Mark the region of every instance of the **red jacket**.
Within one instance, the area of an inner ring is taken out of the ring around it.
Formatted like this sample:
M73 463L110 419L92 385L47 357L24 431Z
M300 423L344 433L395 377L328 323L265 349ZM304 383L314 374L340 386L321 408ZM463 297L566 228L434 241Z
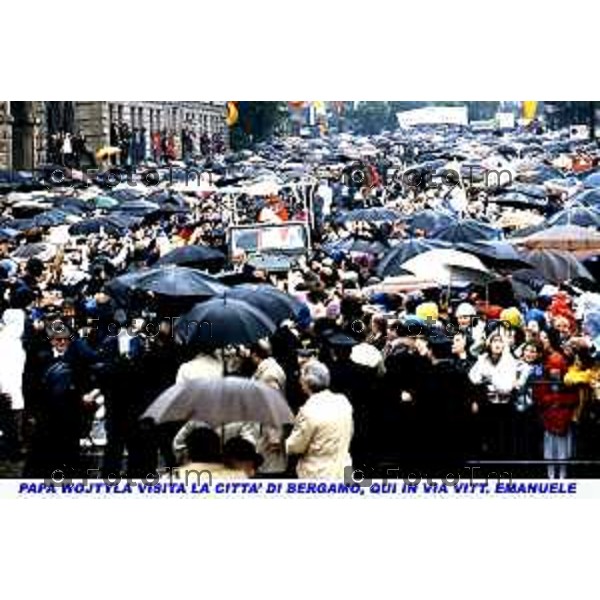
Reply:
M572 422L574 413L579 403L579 393L577 389L566 386L560 382L541 381L533 386L533 398L535 403L540 411L544 429L549 432L558 435L566 435L570 422Z

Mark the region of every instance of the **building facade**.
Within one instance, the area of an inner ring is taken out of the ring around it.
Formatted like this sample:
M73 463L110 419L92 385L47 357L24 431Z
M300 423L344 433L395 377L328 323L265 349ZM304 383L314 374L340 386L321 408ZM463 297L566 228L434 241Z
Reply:
M177 156L181 156L181 133L185 129L198 139L205 134L210 137L219 136L228 146L228 135L226 123L226 102L171 101L0 101L0 169L29 170L47 160L48 143L51 135L63 132L76 133L80 132L85 135L89 149L93 152L109 144L111 124L125 123L131 128L146 129L147 154L150 155L151 134L156 131L173 133Z

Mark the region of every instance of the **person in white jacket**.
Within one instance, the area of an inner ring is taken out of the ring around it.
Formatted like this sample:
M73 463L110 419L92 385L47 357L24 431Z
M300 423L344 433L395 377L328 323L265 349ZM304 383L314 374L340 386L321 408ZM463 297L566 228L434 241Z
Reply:
M515 412L512 400L514 391L517 385L517 362L510 352L505 332L496 332L491 334L487 341L485 353L481 354L469 373L469 377L472 383L480 387L480 401L473 404L473 411L479 413L480 419L482 446L481 450L486 453L486 458L507 460L514 457L515 447Z
M330 384L330 374L328 368L322 363L312 360L303 367L301 374L301 384L304 391L309 397L297 414L292 432L286 441L287 454L298 455L297 472L299 478L344 479L345 469L353 466L349 450L353 432L353 409L345 395L333 393L328 389Z
M5 408L1 411L0 426L3 440L3 445L8 454L14 456L19 452L21 423L24 406L24 400L22 388L26 357L22 342L25 320L25 314L23 310L17 309L5 309L0 326L0 394L5 404Z

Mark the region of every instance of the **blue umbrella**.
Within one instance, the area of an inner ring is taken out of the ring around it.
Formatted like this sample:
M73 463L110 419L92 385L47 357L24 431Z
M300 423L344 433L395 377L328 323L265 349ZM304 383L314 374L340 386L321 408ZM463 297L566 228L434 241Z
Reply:
M593 227L600 228L600 212L594 208L575 204L564 209L549 218L547 223L552 226L559 225L576 225L582 227Z
M600 206L600 189L588 189L578 194L572 198L572 201L581 204L594 207L596 206Z
M588 175L583 178L583 183L586 188L600 188L600 171L595 172Z
M448 212L444 211L438 211L431 209L425 209L407 218L407 222L413 231L419 229L429 232L438 230L456 223L456 218Z

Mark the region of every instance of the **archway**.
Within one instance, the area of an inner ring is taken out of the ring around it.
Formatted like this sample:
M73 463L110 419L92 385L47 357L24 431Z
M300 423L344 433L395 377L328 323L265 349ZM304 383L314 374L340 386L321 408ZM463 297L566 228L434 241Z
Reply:
M35 140L34 133L33 102L29 101L10 101L10 113L13 119L12 128L12 166L14 170L32 170L34 166L34 159L35 151L34 146Z

